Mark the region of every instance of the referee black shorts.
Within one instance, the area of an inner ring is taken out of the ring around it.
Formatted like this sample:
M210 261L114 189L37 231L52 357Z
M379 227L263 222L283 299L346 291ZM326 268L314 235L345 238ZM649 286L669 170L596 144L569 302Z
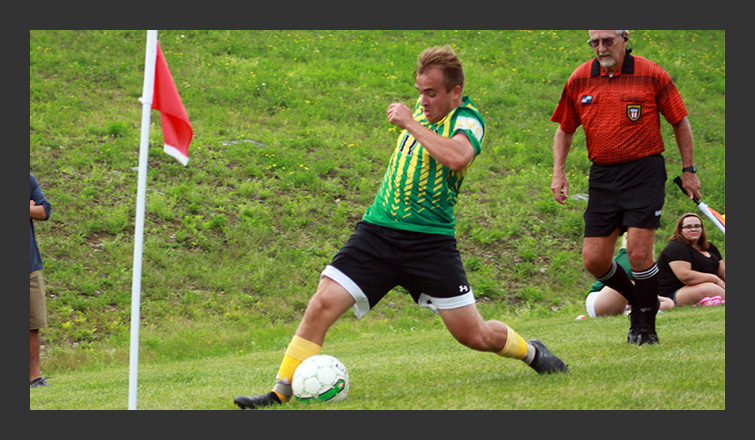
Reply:
M585 237L603 237L609 235L618 228L623 233L630 227L657 229L660 225L660 218L665 198L665 184L667 175L663 155L655 155L627 163L614 165L603 165L593 164L590 171L588 204L584 214L585 226Z
M353 309L357 317L362 317L370 310L391 290L397 286L405 287L416 303L434 311L457 308L475 303L474 295L468 283L454 237L440 234L431 234L387 228L360 220L349 239L321 274L337 282L353 296L356 302Z

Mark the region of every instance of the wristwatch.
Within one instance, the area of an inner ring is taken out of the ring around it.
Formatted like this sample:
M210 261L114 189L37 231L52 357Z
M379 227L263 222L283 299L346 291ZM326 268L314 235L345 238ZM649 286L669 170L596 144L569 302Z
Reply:
M682 168L682 172L689 172L696 173L697 171L696 165L690 165L692 166Z

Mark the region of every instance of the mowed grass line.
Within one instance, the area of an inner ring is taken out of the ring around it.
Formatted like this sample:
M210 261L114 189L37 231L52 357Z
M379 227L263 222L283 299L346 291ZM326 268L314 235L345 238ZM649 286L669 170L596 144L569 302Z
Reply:
M346 401L333 404L292 402L274 410L688 410L725 410L725 307L712 308L686 308L660 314L657 320L661 345L638 347L624 343L629 320L623 316L577 321L567 311L543 317L519 315L506 320L527 339L539 338L569 364L569 374L539 376L523 363L469 350L458 344L429 312L410 329L398 328L378 319L365 319L337 324L330 343L326 341L324 352L335 355L347 365L351 378L351 388ZM138 403L141 410L232 410L234 395L266 392L272 384L283 351L266 349L231 355L184 361L145 363L140 364ZM62 371L52 380L53 387L30 390L30 409L126 409L128 399L128 367Z

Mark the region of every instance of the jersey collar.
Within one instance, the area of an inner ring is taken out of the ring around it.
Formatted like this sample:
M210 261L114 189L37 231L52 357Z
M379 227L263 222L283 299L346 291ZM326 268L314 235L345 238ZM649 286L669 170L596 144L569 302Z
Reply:
M634 69L635 63L634 57L631 55L629 50L627 49L624 62L621 69L621 74L630 74L634 73ZM597 59L593 59L592 67L591 72L591 77L596 77L601 75L601 69L599 61Z

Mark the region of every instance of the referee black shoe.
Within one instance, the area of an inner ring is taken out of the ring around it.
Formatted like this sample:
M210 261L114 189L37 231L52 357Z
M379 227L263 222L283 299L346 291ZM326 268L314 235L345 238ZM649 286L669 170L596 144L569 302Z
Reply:
M652 345L659 344L659 339L655 327L656 316L659 308L659 301L653 306L633 309L630 315L630 330L627 339L628 343L640 346L645 344Z
M568 366L559 358L552 354L546 346L540 340L533 340L528 341L536 350L535 356L530 365L538 374L548 374L560 372L568 372Z
M657 310L657 308L640 308L640 322L637 329L637 335L635 343L637 346L641 346L645 344L651 345L655 345L659 344L659 339L655 327L655 321Z
M630 344L637 344L639 336L638 325L639 327L639 319L640 321L639 314L640 316L639 310L632 309L629 315L630 325L629 332L627 338L627 342Z
M659 339L656 332L652 330L652 332L639 333L637 338L636 345L640 346L646 344L651 345L655 345L659 344Z
M240 409L256 409L282 403L275 393L272 391L266 394L255 396L236 396L234 402Z

